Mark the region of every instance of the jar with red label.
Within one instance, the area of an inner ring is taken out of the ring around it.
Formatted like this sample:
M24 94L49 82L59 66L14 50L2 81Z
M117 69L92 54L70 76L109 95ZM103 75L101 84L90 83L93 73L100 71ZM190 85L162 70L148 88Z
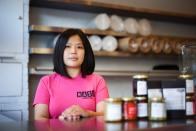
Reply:
M136 101L134 97L126 97L124 98L123 99L123 119L126 120L136 120L137 118L137 105Z

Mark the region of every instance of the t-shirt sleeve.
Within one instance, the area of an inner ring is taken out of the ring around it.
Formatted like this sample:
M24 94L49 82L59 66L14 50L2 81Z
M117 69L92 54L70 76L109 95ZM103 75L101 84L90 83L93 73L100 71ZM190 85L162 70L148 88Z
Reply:
M105 99L109 97L108 88L107 88L105 80L101 77L99 81L98 81L96 93L96 103L100 103L99 102L104 100Z
M47 77L42 77L40 80L39 84L38 84L34 99L33 106L35 106L37 104L47 104L48 106L49 102L49 92L47 87L48 85L48 81Z

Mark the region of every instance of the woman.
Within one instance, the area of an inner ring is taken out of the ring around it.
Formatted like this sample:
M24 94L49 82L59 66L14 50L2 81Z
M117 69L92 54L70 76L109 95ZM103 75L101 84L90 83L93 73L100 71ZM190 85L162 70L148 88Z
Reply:
M54 68L54 72L53 74L42 77L37 88L34 100L35 118L36 120L45 119L51 119L57 118L61 119L76 120L81 118L79 117L87 117L94 116L103 115L104 108L104 104L103 100L108 97L108 90L105 82L103 78L97 74L93 74L95 65L94 57L92 49L88 40L85 34L81 30L77 29L68 29L61 34L58 39L55 47L53 60Z

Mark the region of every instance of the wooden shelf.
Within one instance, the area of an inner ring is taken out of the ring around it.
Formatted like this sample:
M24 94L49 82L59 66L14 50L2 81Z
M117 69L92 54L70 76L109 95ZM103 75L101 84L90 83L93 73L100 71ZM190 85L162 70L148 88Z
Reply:
M54 49L52 48L30 48L30 49L29 53L32 54L47 54L45 55L49 54L53 54Z
M173 71L169 70L171 71L166 70L166 71L161 70L157 71L122 71L110 70L112 71L106 70L95 70L95 73L105 76L130 76L130 77L137 74L145 74L152 78L164 78L166 79L171 78L169 79L173 78L177 78L179 74L179 72L177 71ZM53 68L51 67L33 67L35 68L30 68L29 72L31 76L32 75L44 75L53 73Z
M30 26L29 27L29 32L33 32L31 33L36 32L51 33L60 33L68 29L69 28L61 27L48 26L40 25L32 25ZM90 35L103 35L103 36L107 35L111 35L117 37L125 37L131 35L131 34L124 32L117 32L110 30L108 30L104 31L96 29L81 29L85 34Z
M134 17L145 18L162 21L176 22L179 23L191 24L195 25L196 23L196 15L194 14L182 13L166 11L163 11L155 9L140 8L126 5L120 5L95 1L89 0L43 0L31 0L30 2L30 6L39 7L50 8L59 9L63 9L77 11L89 12L96 13L101 13L105 12L109 14L117 14L117 15L129 17L129 16Z

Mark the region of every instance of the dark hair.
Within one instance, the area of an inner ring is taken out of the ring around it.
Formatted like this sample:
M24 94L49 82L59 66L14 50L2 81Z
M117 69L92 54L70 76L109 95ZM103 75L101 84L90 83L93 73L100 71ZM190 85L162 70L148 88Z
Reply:
M68 41L69 38L75 35L78 35L82 41L84 48L85 53L84 60L81 66L81 73L82 77L86 77L86 75L89 75L93 73L94 72L95 64L94 56L93 51L91 47L90 43L86 35L79 29L69 29L60 34L56 43L53 56L53 61L54 67L53 71L66 77L70 78L72 77L68 74L66 68L65 70L65 66L63 58L64 50Z

